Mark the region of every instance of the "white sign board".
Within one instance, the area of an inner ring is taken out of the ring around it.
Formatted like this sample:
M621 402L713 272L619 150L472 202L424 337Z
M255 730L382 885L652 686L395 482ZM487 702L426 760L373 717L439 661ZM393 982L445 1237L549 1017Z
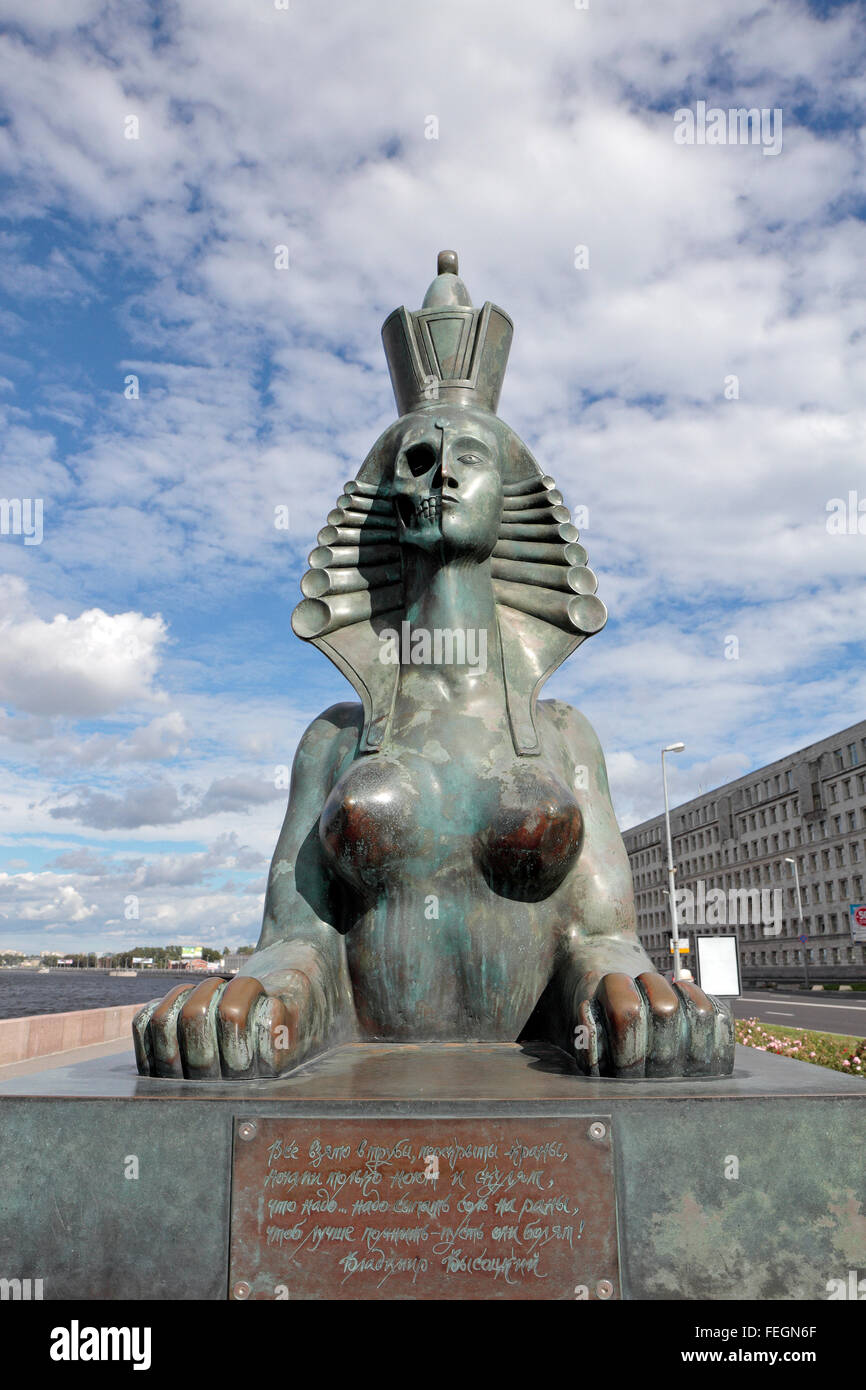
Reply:
M849 908L851 932L852 941L866 942L866 904L851 904Z
M696 936L696 945L698 980L701 989L710 994L722 997L739 997L741 993L738 944L736 935L718 936Z

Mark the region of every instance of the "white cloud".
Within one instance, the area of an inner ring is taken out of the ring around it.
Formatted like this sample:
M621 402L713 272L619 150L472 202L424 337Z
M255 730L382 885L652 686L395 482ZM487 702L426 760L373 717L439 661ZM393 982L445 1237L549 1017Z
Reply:
M163 698L153 686L167 632L162 616L146 617L137 611L111 615L99 609L87 610L75 618L59 613L50 621L22 611L24 594L22 581L7 577L0 581L0 605L8 610L0 619L0 698L13 708L34 715L101 716L129 704Z
M866 377L863 92L864 37L856 4L819 18L807 4L606 1L583 13L568 4L468 7L446 0L430 10L387 0L370 7L178 2L155 37L148 16L114 0L45 0L35 8L0 0L9 70L0 162L8 184L7 213L22 220L7 246L10 342L0 360L4 381L4 495L45 497L45 544L33 549L5 539L0 694L15 711L0 727L13 772L0 792L0 827L44 845L66 825L99 828L100 840L204 838L239 814L256 853L270 852L280 811L265 790L273 763L287 763L301 726L347 687L287 634L299 568L335 498L393 412L378 327L395 305L419 305L440 246L455 245L476 303L490 297L513 315L517 329L501 408L572 503L590 506L584 537L612 622L558 674L547 691L580 705L600 728L623 821L658 810L657 745L682 736L689 748L671 778L680 797L840 727L863 709L863 538L827 535L826 501L863 485ZM674 146L672 110L699 97L718 104L783 107L784 151ZM87 305L83 341L40 337L34 294L59 318ZM164 873L181 881L200 869L172 851ZM275 532L273 507L289 504L291 530ZM288 244L291 270L274 270L273 247ZM140 400L121 394L126 372L140 376ZM590 270L574 269L575 244L590 246ZM164 770L130 785L130 764ZM122 137L127 114L140 117L140 139ZM439 116L439 140L423 139L427 114ZM739 660L724 660L723 641L738 635ZM739 377L739 400L724 400L724 379ZM165 688L171 705L147 709Z
M117 765L128 762L147 762L174 759L183 751L193 732L180 711L172 711L132 730L128 736L108 735L95 735L72 745L68 753L77 763L88 764L106 762Z
M94 917L98 910L96 904L88 904L80 892L73 885L59 881L54 874L35 874L27 872L14 876L0 872L0 901L14 909L15 915L26 923L39 923L48 928L82 923Z
M116 795L88 787L67 791L61 804L50 808L49 815L56 820L68 820L100 830L128 830L202 820L221 813L244 814L254 807L285 799L285 792L256 774L215 779L201 794L186 786L180 792L168 778L154 779L143 784L137 783Z

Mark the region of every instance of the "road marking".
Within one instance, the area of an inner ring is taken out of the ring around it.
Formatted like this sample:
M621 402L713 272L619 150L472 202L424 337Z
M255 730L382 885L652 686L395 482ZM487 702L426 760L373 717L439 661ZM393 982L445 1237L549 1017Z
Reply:
M866 1005L862 1005L852 1004L847 1001L842 1001L838 1004L816 1003L797 1000L792 1002L796 1002L799 1007L816 1008L846 1008L858 1011L866 1011ZM739 998L753 1002L763 1002L760 996L750 996L744 995Z
M793 1017L795 1016L793 1012L774 1011L765 1010L764 1012L769 1015L778 1016Z

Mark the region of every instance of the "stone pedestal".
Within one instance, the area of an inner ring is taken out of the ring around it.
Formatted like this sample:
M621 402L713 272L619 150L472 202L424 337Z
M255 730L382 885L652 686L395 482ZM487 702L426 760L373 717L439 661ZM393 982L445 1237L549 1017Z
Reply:
M855 1078L741 1048L732 1079L659 1082L588 1081L570 1071L561 1053L518 1045L343 1046L305 1065L285 1081L214 1084L138 1078L130 1054L0 1082L0 1279L41 1281L45 1299L431 1299L827 1299L834 1279L848 1286L851 1270L866 1276L866 1087Z

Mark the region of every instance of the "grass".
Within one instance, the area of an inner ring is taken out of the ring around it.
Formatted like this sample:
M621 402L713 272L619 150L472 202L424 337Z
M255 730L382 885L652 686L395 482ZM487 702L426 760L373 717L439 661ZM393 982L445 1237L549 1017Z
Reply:
M737 1041L743 1045L854 1075L866 1077L866 1039L807 1030L763 1024L756 1017L743 1020L735 1020Z

